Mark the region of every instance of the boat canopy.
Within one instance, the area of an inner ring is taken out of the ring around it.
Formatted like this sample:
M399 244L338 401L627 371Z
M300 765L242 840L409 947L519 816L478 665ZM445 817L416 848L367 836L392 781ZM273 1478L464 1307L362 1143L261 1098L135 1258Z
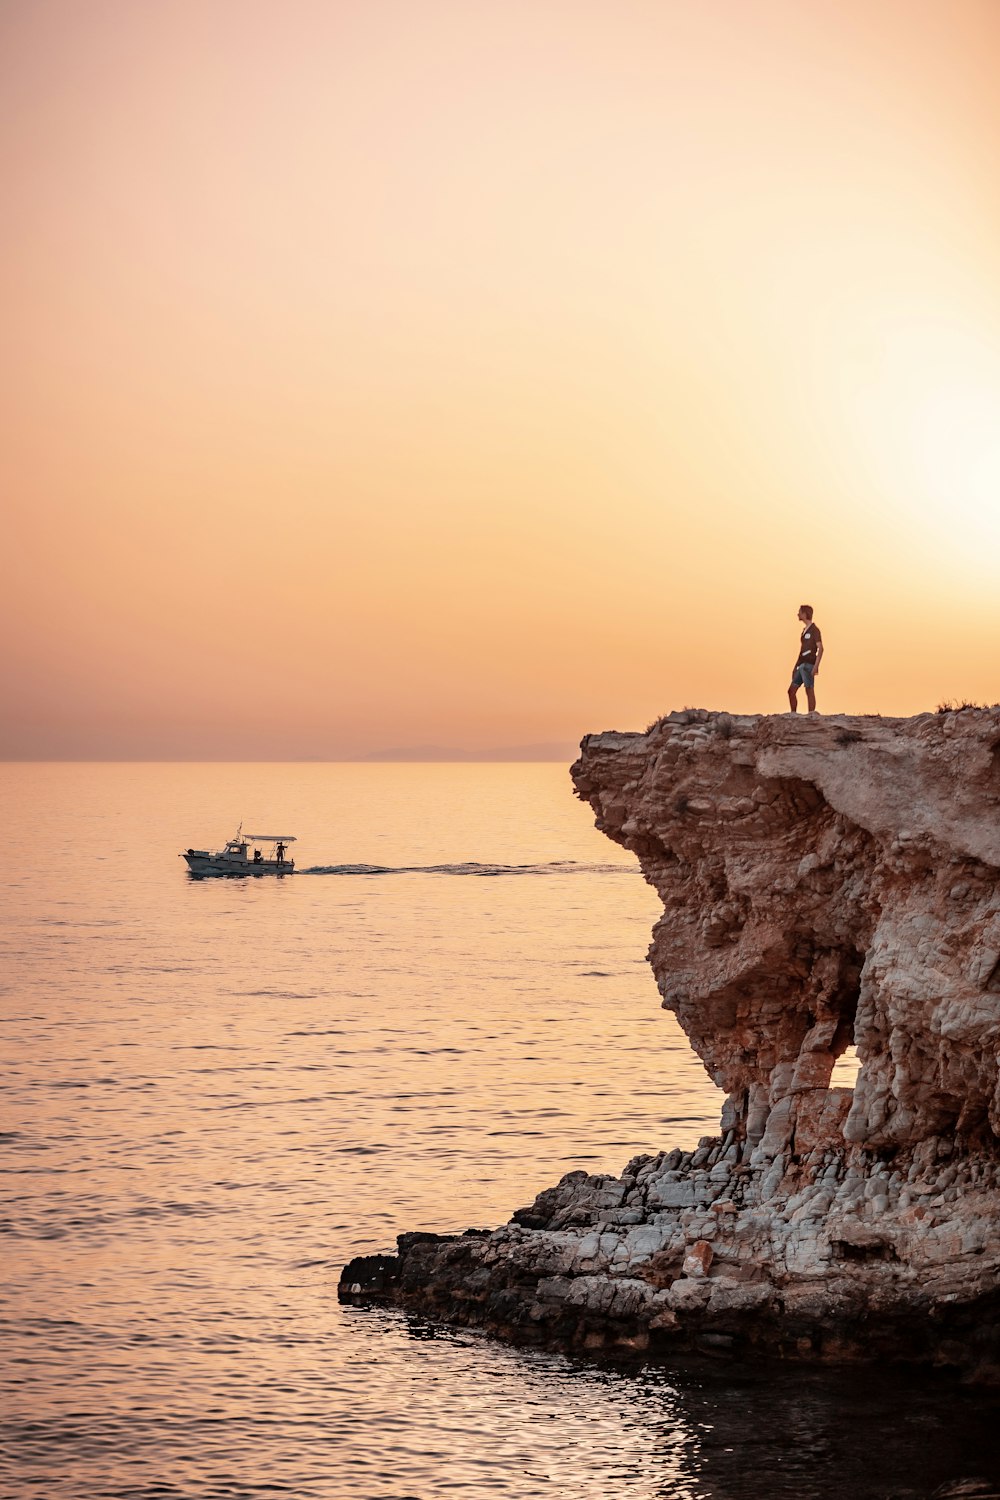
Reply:
M289 843L297 841L294 836L255 835L257 834L247 834L241 836L246 841L266 843Z

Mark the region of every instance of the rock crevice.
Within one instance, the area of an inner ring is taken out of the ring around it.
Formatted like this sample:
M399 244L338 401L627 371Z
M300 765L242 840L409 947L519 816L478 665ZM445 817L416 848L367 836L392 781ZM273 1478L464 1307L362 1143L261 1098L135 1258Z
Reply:
M955 1364L980 1379L1000 1374L1000 921L1000 710L964 711L907 719L732 716L685 709L642 733L587 736L571 775L603 833L635 854L663 903L648 955L661 995L726 1098L718 1138L631 1161L619 1177L571 1172L500 1229L457 1237L401 1236L398 1257L368 1257L344 1271L342 1296L383 1295L432 1315L484 1326L509 1336L595 1349L728 1348L744 1340L782 1353L829 1358L891 1356ZM830 1086L836 1061L853 1046L860 1066L854 1089Z

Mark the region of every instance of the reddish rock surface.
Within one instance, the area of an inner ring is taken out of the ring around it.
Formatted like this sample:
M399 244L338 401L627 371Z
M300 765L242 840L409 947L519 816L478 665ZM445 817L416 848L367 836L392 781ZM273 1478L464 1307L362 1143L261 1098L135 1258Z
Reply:
M648 955L662 996L726 1097L719 1137L628 1163L620 1178L571 1173L496 1232L446 1239L402 1235L399 1254L346 1268L341 1294L364 1297L374 1292L449 1320L479 1324L510 1336L594 1348L734 1347L746 1341L795 1355L835 1359L884 1356L952 1363L980 1380L1000 1377L1000 787L1000 710L968 710L904 720L805 716L744 717L686 709L642 733L587 736L572 775L604 833L635 853L664 906ZM836 1059L852 1044L861 1064L854 1090L829 1086Z

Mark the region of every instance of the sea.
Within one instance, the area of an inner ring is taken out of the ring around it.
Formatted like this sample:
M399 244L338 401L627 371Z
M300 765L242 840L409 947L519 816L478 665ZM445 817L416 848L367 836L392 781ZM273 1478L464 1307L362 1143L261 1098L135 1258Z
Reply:
M63 1500L434 1500L438 1497L584 1497L599 1500L824 1500L928 1494L947 1479L998 1475L998 1396L931 1373L761 1364L733 1356L632 1365L526 1350L388 1310L340 1306L335 1293L340 1269L355 1253L391 1250L400 1231L495 1227L569 1170L619 1171L634 1154L692 1145L717 1127L720 1096L660 1000L644 955L660 905L630 855L601 837L560 764L44 764L0 765L0 821L8 857L0 900L0 995L2 999L0 1495ZM295 873L281 878L194 879L179 856L186 847L219 847L241 822L250 831L294 835Z

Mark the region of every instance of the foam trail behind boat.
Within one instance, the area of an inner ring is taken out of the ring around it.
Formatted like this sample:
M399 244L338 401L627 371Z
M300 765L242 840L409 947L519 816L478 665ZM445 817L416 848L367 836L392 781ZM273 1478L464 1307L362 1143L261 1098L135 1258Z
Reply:
M495 863L466 862L419 866L387 866L361 863L313 866L296 872L305 875L375 876L405 874L434 874L460 876L489 877L530 875L611 874L637 874L637 866L608 863L587 863L572 861L553 861L522 865L510 865Z

